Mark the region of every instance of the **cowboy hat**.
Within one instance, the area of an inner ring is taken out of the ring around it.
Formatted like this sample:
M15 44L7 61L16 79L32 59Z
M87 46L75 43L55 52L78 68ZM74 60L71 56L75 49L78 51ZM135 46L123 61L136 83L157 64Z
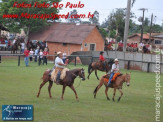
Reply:
M57 55L61 54L63 53L59 51L58 53L57 51Z
M115 62L118 62L119 60L117 58L113 61Z

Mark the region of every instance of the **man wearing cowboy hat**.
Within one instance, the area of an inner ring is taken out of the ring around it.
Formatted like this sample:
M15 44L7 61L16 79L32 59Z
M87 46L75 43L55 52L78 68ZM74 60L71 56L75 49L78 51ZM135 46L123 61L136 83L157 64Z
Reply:
M57 56L55 60L55 70L57 70L57 74L56 83L59 84L60 80L61 71L65 68L63 67L68 65L66 64L64 64L62 58L62 52L57 52Z
M108 87L111 83L111 81L115 73L119 72L119 62L117 58L114 60L114 64L112 66L111 72L108 84Z

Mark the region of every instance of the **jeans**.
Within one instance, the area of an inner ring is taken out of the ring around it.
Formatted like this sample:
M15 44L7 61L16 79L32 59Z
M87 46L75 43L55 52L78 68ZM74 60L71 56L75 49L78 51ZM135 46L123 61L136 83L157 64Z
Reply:
M110 84L112 79L114 75L113 71L110 75L108 85Z
M43 58L43 66L45 62L47 66L47 57L45 55Z
M33 61L37 62L37 55L35 55L35 60Z
M21 49L21 53L24 53L24 49Z
M57 78L56 77L56 82L59 82L60 81L60 77L61 73L62 72L58 71Z
M25 57L24 59L26 67L28 66L29 58L30 57Z

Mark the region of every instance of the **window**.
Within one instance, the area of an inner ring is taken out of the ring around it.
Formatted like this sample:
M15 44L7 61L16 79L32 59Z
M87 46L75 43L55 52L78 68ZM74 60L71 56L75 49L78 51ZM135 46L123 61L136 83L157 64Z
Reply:
M90 51L95 51L96 50L95 47L96 49L95 44L90 44Z
M155 40L155 44L162 44L162 40Z
M85 43L84 46L87 47L87 43Z
M67 46L67 43L64 43L61 45L66 46Z

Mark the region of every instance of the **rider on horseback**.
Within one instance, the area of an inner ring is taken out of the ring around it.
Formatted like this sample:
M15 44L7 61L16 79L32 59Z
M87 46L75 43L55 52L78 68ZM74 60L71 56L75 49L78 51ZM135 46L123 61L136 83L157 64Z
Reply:
M60 80L61 71L65 68L63 67L68 65L66 64L64 64L62 58L62 52L59 52L58 51L57 56L55 60L55 70L57 70L57 76L56 80L57 86L59 84L61 79Z
M106 67L105 59L103 55L104 53L102 50L100 53L99 59L101 63L102 63L104 68Z
M109 78L108 87L111 83L111 81L115 73L119 72L119 62L117 58L113 61L115 62L112 66L111 73Z

